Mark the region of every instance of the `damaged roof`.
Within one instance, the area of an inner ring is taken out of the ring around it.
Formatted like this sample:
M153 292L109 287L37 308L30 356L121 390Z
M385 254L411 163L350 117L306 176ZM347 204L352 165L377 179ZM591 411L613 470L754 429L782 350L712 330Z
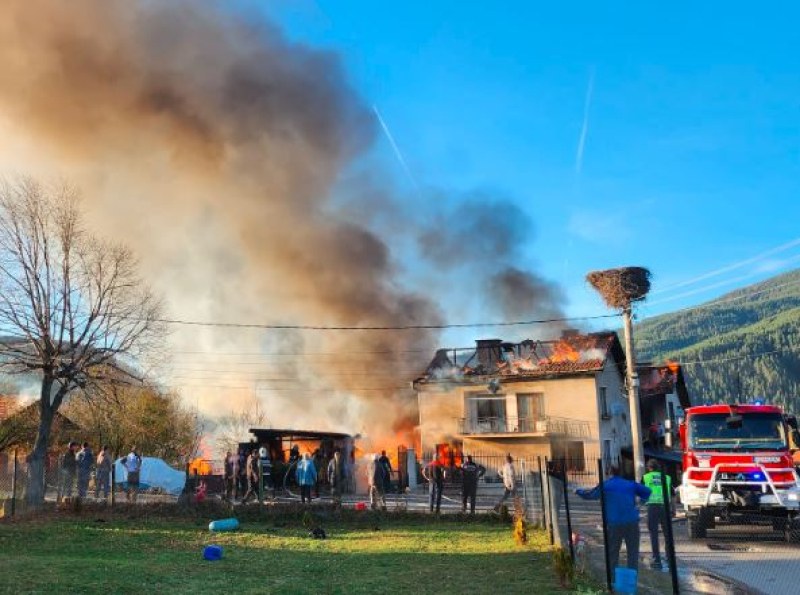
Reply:
M678 363L669 363L662 365L644 365L636 366L640 381L639 394L641 398L676 393L683 408L688 408L691 404L682 369Z
M461 354L444 349L438 350L425 372L415 383L461 380L467 381L472 377L499 377L505 379L533 379L546 377L578 375L600 372L609 358L617 365L620 374L624 374L625 356L617 334L611 331L583 334L575 332L565 333L560 339L547 341L539 340L526 340L519 343L505 343L498 339L478 340L476 350Z

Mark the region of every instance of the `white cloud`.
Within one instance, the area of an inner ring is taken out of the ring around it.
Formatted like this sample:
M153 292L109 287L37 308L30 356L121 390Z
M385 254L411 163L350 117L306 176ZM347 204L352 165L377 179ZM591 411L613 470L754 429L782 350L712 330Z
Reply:
M572 214L568 222L567 228L569 233L585 241L597 243L618 245L627 241L631 236L631 230L621 215L600 211L582 210Z

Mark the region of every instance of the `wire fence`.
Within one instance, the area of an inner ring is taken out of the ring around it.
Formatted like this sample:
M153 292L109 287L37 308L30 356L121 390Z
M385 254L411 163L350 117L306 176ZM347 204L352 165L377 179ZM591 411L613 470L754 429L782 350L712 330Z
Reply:
M457 453L444 458L440 495L427 483L423 468L442 453L425 453L418 462L409 462L405 479L394 468L382 490L386 508L430 513L502 513L505 506L512 514L515 501L521 503L527 522L543 529L553 546L567 553L576 570L591 574L610 589L622 592L632 573L653 592L705 591L688 585L704 576L722 575L745 586L739 591L719 587L720 592L747 592L746 585L763 585L763 593L796 593L795 577L800 568L800 493L790 487L797 474L785 485L765 477L720 476L695 487L690 497L668 497L681 486L681 475L658 475L665 497L662 501L628 507L628 522L620 522L620 502L609 472L618 461L605 461L592 451L580 457L549 458L534 455L513 458L513 486L510 493L503 472L508 458L495 452L471 452L471 456L482 472L474 487L464 475L465 458ZM72 511L79 502L126 512L134 505L145 513L149 505L219 501L235 507L282 503L301 503L295 460L260 468L256 481L223 460L209 460L175 467L143 455L138 482L132 481L121 456L114 455L110 468L99 469L96 461L82 469L55 456L47 459L44 477L44 501L50 511ZM19 453L9 452L0 457L0 515L7 517L28 514L26 502L32 478L28 461ZM357 508L369 506L367 461L353 460L346 465L345 484L338 494L338 505ZM325 466L321 464L309 495L312 505L337 503Z

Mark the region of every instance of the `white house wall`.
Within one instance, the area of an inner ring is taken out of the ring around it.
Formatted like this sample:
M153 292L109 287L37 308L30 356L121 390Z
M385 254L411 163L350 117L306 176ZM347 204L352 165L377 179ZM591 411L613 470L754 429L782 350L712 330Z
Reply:
M619 452L622 447L630 447L632 443L631 437L629 403L623 382L617 366L614 362L607 360L602 371L597 375L596 394L596 411L599 428L600 449L605 440L611 440L611 457L619 457ZM610 414L609 419L601 419L601 387L606 387L606 392L608 409Z
M615 364L607 362L603 371L593 376L540 380L525 382L504 382L498 394L506 396L506 415L514 418L517 414L517 393L544 393L544 415L586 423L590 435L583 439L589 449L599 451L602 439L611 439L616 456L621 446L630 445L630 430L625 425L628 418L627 399L624 395L621 379ZM487 394L486 385L459 386L454 384L445 387L429 385L418 393L420 418L420 434L423 452L430 452L437 443L452 441L458 433L458 419L469 416L465 398L470 395ZM624 417L618 414L607 420L600 420L599 386L606 386L610 407L617 411L624 411ZM491 443L503 439L493 438L482 438L479 434L464 438L477 447L478 442ZM531 437L530 444L540 450L543 439Z

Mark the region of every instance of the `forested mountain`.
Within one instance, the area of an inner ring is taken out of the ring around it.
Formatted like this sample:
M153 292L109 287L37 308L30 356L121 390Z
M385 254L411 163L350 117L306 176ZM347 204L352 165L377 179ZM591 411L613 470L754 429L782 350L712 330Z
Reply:
M634 336L639 360L657 362L672 360L683 363L693 403L744 400L763 397L768 402L786 406L794 412L800 412L800 269L738 290L697 307L655 317L643 321L635 326Z

